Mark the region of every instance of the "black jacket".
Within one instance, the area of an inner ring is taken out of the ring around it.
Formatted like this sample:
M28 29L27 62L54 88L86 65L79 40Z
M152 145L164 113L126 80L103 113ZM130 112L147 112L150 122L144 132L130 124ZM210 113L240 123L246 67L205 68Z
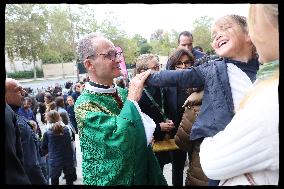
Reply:
M27 175L25 172L23 165L23 153L20 135L20 131L16 124L16 118L15 114L11 108L8 104L6 104L5 111L5 184L22 185L31 184Z
M39 151L37 149L37 140L35 134L32 130L30 124L29 126L28 120L24 117L17 114L14 115L16 115L17 125L19 127L20 131L21 141L23 152L23 163L25 171L27 174L30 180L31 184L42 185L48 184L44 176L40 166L39 164L38 155Z
M162 131L161 130L159 123L164 122L163 117L159 111L159 110L151 101L146 94L144 90L141 97L141 98L138 103L140 108L141 108L141 111L146 114L150 117L152 118L156 125L156 127L153 135L154 135L155 142L156 141L162 141L166 133ZM158 105L161 107L161 97L160 88L150 87L146 87L146 88Z

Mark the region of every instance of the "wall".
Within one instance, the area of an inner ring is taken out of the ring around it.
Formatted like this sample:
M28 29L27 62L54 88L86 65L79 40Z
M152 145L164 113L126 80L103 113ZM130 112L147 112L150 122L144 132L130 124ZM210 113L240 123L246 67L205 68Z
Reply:
M41 60L36 62L36 67L39 69L43 69L44 76L45 78L62 76L65 75L65 76L76 75L76 71L75 62L71 62L63 63L63 66L64 74L62 70L62 65L61 63L57 64L47 64L43 65L41 61ZM11 73L19 71L29 71L33 70L33 63L27 64L28 61L17 57L14 58L14 64L12 64L7 55L7 53L5 53L5 69L6 73Z
M14 60L14 69L13 66L10 61L6 53L5 54L5 67L6 73L11 73L19 71L28 71L33 70L33 62L28 64L28 61L26 60L24 60L20 58L15 57ZM36 63L36 67L40 69L42 64L41 61L37 61Z
M75 75L76 75L76 69L75 62L66 62L68 63L63 63L63 72L62 69L62 65L61 63L57 64L46 64L42 65L44 77L47 78L52 77L56 77L63 76L64 73L64 76Z

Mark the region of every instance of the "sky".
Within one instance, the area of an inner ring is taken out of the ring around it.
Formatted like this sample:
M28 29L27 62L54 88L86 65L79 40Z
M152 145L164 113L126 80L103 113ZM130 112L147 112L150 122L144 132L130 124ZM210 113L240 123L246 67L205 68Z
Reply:
M107 17L107 15L111 15L115 17L120 24L119 28L122 29L131 37L135 34L139 34L148 40L150 39L150 35L157 29L162 29L167 31L171 31L173 29L179 32L186 30L191 31L193 28L193 23L195 19L204 16L212 17L215 20L225 15L230 14L235 14L242 15L247 17L248 13L249 4L94 4L92 5L88 5L93 7L95 11L96 19L99 21L101 21Z

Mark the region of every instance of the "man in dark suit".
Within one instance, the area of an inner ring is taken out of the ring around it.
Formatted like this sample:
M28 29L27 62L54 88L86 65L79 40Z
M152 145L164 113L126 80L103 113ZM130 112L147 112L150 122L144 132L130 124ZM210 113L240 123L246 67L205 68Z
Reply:
M19 128L16 124L16 118L15 114L11 108L8 104L6 104L5 109L5 184L17 184L22 185L31 184L28 177L25 172L23 165L23 154Z
M37 157L39 152L36 147L35 138L35 134L32 130L29 124L27 119L17 114L16 113L19 108L22 104L25 94L25 92L18 82L15 79L7 78L5 82L5 98L6 102L11 108L15 113L15 120L16 126L20 131L20 135L23 152L23 165L24 169L30 180L31 184L35 184L40 185L48 183L45 178L39 165L39 161ZM14 184L13 182L10 184Z

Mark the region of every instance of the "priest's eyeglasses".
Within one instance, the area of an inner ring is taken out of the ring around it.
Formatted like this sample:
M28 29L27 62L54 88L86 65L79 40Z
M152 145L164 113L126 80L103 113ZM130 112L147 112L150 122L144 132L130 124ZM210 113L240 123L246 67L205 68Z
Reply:
M104 58L109 58L107 59L114 61L117 57L117 59L121 59L120 58L122 54L122 52L112 51L110 51L106 53L95 54L98 55L104 56ZM86 58L94 57L96 55L91 55Z

